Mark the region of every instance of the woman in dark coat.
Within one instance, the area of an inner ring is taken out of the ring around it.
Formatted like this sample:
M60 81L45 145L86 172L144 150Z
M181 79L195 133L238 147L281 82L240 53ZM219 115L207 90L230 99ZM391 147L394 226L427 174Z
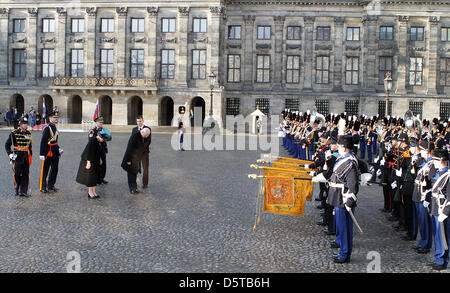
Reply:
M101 197L97 195L95 189L97 182L98 173L100 164L102 163L100 157L100 149L99 136L95 137L92 129L89 134L89 140L81 156L81 159L76 179L76 183L77 182L88 187L88 198L97 198Z
M149 136L150 132L149 128L145 128L139 132L132 134L128 142L127 148L125 153L123 159L121 166L127 172L128 176L128 183L131 195L132 194L140 193L137 189L137 173L141 172L140 165L146 146L145 138Z

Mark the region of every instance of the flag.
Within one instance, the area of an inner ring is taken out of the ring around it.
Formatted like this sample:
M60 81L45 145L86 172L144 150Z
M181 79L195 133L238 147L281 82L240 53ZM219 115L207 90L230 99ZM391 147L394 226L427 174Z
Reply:
M97 102L94 113L93 120L95 120L99 115L99 104L97 99Z
M45 122L46 114L46 110L45 101L45 97L43 97L43 102L42 113L42 117L44 120Z

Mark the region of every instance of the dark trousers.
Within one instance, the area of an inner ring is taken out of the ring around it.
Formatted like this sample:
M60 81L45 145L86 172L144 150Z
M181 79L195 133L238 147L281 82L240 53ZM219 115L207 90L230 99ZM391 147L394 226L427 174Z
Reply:
M28 163L20 164L13 163L14 179L15 189L16 193L25 194L27 194L29 182L29 167Z
M99 165L99 172L98 179L97 183L101 184L105 177L106 173L106 154L102 152L100 157L102 161L102 163L103 164Z
M361 143L360 141L360 158L363 159L365 158L366 144L366 143L362 141Z
M145 152L142 157L141 162L142 166L143 176L142 182L144 186L146 186L148 185L148 181L149 163L149 153L147 152Z
M405 192L403 196L404 218L405 225L407 229L407 234L415 239L415 235L414 231L415 229L413 204L412 199L412 190L411 193L407 192ZM403 183L406 184L408 183Z
M387 185L383 185L384 206L384 209L389 210L389 211L392 210L392 190L390 186L391 185L385 184Z
M326 203L324 211L323 220L328 226L328 231L333 232L334 232L335 229L334 224L334 220L333 213L334 207Z
M47 188L47 186L51 188L55 185L58 172L59 156L54 156L52 157L46 157L42 162L42 166L40 180L40 190L43 190Z
M138 189L137 188L137 174L131 172L127 172L128 182L129 187L130 191Z

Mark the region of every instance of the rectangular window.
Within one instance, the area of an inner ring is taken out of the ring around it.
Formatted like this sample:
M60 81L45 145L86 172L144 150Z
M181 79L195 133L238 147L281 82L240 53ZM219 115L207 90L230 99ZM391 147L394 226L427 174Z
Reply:
M359 41L360 39L360 28L358 27L348 27L347 30L346 40L349 41Z
M287 56L286 76L286 83L299 83L300 71L300 56Z
M359 110L359 101L357 100L346 100L345 103L345 111L347 114L347 116L354 116L352 115L358 116Z
M423 58L419 57L412 57L410 58L409 71L409 84L418 86L422 85L422 81L423 63Z
M380 117L384 117L386 114L386 101L379 101L378 104L378 113ZM394 102L390 101L389 102L388 114L386 115L392 116L392 107L393 103Z
M389 72L393 73L392 72L393 57L391 56L383 56L379 57L379 84L384 84L384 80L386 77L386 73Z
M142 49L132 49L131 52L131 75L130 73L131 78L143 78L144 76L144 50Z
M271 26L258 26L257 31L257 39L262 40L270 40L271 38Z
M450 86L450 58L441 58L440 61L440 85L443 86Z
M193 59L192 66L192 78L195 79L205 79L206 77L206 50L192 50L192 55Z
M175 50L171 49L165 49L161 51L161 78L164 79L174 79L175 71Z
M322 114L323 115L328 115L329 113L329 101L327 100L326 100L319 99L315 100L315 105L318 113Z
M316 83L319 84L328 84L329 82L329 56L317 56L316 59Z
M256 82L261 83L269 83L270 81L270 55L257 55L257 73Z
M176 19L174 18L163 18L161 19L162 25L162 32L165 33L172 33L176 32Z
M441 102L440 105L440 113L439 117L440 117L444 120L446 120L450 118L450 103L448 102Z
M42 28L42 32L45 33L54 33L55 31L55 20L53 19L42 19L42 24L43 24Z
M72 19L71 25L72 27L72 33L83 33L85 30L85 20L83 19Z
M240 98L227 98L226 101L226 115L231 115L235 116L240 114Z
M299 26L288 26L287 29L287 39L290 40L300 40L301 38L301 27Z
M269 99L265 98L257 98L255 101L255 108L260 108L258 109L262 112L267 116L269 115L270 107L270 103Z
M84 75L84 53L83 49L75 49L71 50L71 76L74 77L83 77Z
M236 82L240 82L240 76L241 60L241 56L239 55L235 55L230 54L229 56L228 54L228 74L227 81L231 83Z
M441 41L449 42L450 40L450 28L441 28Z
M193 21L193 32L196 33L203 33L207 32L207 19L205 18L194 18Z
M104 33L110 33L114 32L114 19L112 18L102 18L101 21L101 32Z
M391 26L381 26L380 29L380 34L379 39L382 40L393 40L393 27Z
M298 111L299 109L299 99L297 98L289 98L285 99L285 107L286 109L290 109L292 111Z
M347 57L346 62L346 84L353 85L357 85L359 82L359 57Z
M413 41L423 41L424 39L424 27L411 27L410 30L410 40Z
M111 49L101 49L100 64L100 76L104 78L109 78L114 76L114 51Z
M50 77L54 77L55 69L55 53L54 49L43 49L42 52L42 76L43 78Z
M14 49L13 52L13 77L21 78L25 78L26 74L26 69L25 50L23 49Z
M422 117L423 111L423 102L416 102L410 101L409 104L409 110L411 110L413 112L414 116L420 115L420 117Z
M241 26L229 26L228 29L228 39L241 39Z
M131 21L131 32L134 33L143 33L145 30L145 23L143 18L132 18Z
M330 27L317 27L316 34L316 40L323 41L329 41L330 39L330 31L331 31Z
M16 33L24 33L25 31L25 19L14 19L13 22L13 32Z

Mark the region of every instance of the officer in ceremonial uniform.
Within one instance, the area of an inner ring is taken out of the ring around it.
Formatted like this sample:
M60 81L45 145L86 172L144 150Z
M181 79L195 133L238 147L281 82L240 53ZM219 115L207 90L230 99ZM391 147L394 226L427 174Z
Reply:
M97 136L100 136L100 163L97 184L106 184L109 182L104 179L106 174L106 154L108 153L107 142L106 144L107 139L103 134L102 136L103 130L103 123L104 121L102 116L99 116L94 119L95 124L96 122L96 127L92 129L93 133L93 135L88 139L97 139Z
M41 141L40 146L40 159L42 160L42 164L40 178L40 190L42 193L46 193L49 191L55 191L59 190L55 187L56 179L57 179L59 160L60 156L63 152L58 143L58 139L59 133L55 125L58 123L58 112L52 112L48 114L49 120L49 124L43 129Z
M450 193L448 185L450 174L448 170L448 151L443 149L436 149L433 153L433 162L436 170L436 174L432 179L433 184L432 191L431 213L433 220L434 230L435 264L433 265L433 269L438 270L443 270L447 269L449 258L449 251L448 244L450 240L449 229L450 203Z
M32 160L32 135L30 131L28 131L28 121L26 118L22 118L19 122L19 128L11 132L5 144L5 149L10 159L12 165L14 176L15 195L25 196L26 197L31 196L28 194L29 176L29 170Z
M338 147L339 157L334 164L333 173L330 178L328 198L328 203L334 207L336 228L336 242L332 244L332 247L340 248L339 254L334 257L334 262L339 263L350 262L353 244L353 220L348 211L354 212L356 205L356 196L359 190L359 177L358 162L353 152L354 144L352 136L340 136L338 142Z

